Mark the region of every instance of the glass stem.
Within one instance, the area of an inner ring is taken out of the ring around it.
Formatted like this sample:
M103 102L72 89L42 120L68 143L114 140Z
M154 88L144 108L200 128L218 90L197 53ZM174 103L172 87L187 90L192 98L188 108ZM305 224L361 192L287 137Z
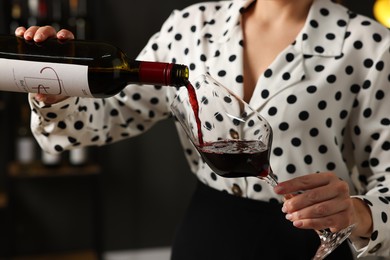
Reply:
M270 185L273 187L276 187L278 184L278 182L275 175L274 175L272 171L270 171L266 177L263 177L263 181L264 180Z

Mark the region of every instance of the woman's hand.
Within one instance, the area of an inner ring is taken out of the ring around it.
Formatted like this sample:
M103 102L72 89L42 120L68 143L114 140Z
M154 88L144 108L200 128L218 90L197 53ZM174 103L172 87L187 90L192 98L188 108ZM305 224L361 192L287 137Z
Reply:
M15 35L24 38L25 40L38 42L42 42L50 38L57 38L60 40L70 40L74 39L73 33L69 31L64 29L57 32L53 27L49 26L45 26L41 27L37 26L32 26L27 29L24 27L18 27L15 31ZM43 103L50 105L59 102L68 98L67 96L53 95L48 95L39 93L41 94L33 94L33 98L38 101L45 102Z
M370 237L372 230L372 218L371 213L367 205L359 199L350 198L349 187L345 181L339 179L334 173L328 172L326 173L311 174L304 176L298 177L281 183L275 188L275 192L280 195L297 194L288 199L284 202L283 209L288 220L292 221L294 226L304 229L312 229L319 230L328 228L333 232L338 231L352 224L356 224L352 234L353 236Z
M15 31L15 35L23 38L29 41L33 40L36 42L41 42L46 40L50 38L57 38L61 40L70 40L74 39L74 37L73 33L68 30L63 29L57 32L56 31L54 27L50 26L45 26L41 27L37 26L32 26L27 29L24 27L18 27Z

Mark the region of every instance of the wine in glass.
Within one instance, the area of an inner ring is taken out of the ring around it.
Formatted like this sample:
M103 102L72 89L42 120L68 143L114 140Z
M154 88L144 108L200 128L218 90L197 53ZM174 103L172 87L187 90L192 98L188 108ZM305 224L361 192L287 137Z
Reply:
M188 84L187 89L182 89L177 95L171 105L172 111L191 141L210 168L217 174L224 177L258 177L274 187L278 184L277 178L272 171L269 158L272 144L272 129L267 120L240 98L214 79L209 75L202 75L191 84ZM321 244L313 259L317 260L323 259L328 255L348 237L352 231L353 225L335 233L328 230L321 230L317 231L321 240ZM292 198L289 194L285 199Z

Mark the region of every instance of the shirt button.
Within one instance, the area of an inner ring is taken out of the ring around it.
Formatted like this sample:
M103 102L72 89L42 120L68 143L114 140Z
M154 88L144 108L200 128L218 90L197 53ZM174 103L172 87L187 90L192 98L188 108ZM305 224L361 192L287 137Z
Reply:
M380 243L378 244L369 251L370 254L377 252L382 246L382 244Z
M243 193L241 189L237 184L233 184L232 188L231 189L234 195L240 197L244 196L243 195Z

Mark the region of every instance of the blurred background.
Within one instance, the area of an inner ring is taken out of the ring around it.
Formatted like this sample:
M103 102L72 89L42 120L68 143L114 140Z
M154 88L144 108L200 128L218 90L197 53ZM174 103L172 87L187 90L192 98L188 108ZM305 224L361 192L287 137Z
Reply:
M82 149L65 153L58 157L52 157L42 152L33 139L29 130L29 113L25 95L13 93L0 93L0 207L0 259L160 259L169 259L169 249L177 224L184 212L195 183L195 178L190 172L185 160L172 122L163 122L144 135L105 147ZM131 57L135 57L153 34L159 30L162 23L174 9L180 9L200 0L173 0L161 1L151 0L135 1L113 0L0 0L0 34L12 34L17 26L43 25L51 24L59 28L67 28L75 32L77 38L107 41L121 48ZM356 1L344 0L344 4L354 11L372 17L375 1L365 0Z

